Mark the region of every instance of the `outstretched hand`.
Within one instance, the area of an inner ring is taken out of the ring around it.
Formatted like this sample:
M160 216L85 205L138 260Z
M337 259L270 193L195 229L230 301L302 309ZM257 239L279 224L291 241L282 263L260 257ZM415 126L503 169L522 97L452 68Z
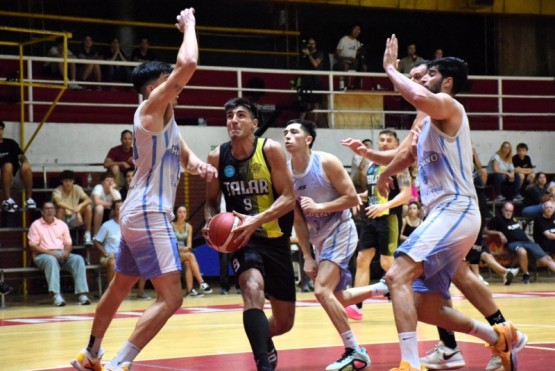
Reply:
M196 9L192 8L187 8L183 10L182 10L179 15L177 15L176 19L177 21L175 25L178 30L183 33L185 30L186 25L189 24L195 25L196 21L194 14Z
M357 139L348 138L341 141L341 145L342 145L351 149L354 153L363 157L365 157L368 152L368 149L361 141Z
M397 70L398 52L398 41L394 33L391 37L386 40L386 45L383 60L383 65L385 71L388 66L393 66Z

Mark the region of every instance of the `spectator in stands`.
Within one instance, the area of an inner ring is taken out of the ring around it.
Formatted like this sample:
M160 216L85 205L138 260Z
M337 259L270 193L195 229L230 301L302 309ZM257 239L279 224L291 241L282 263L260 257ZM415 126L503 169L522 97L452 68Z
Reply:
M301 119L305 119L311 111L320 109L322 104L323 98L323 94L314 94L313 91L323 90L322 76L314 75L306 75L301 77L301 83L299 97L303 104L303 111L300 117ZM307 40L303 40L303 44L301 46L301 51L300 68L305 70L314 71L320 71L324 70L324 61L327 57L323 51L317 49L316 41L314 37L309 37ZM318 113L312 113L312 120L318 124Z
M114 176L111 172L107 171L101 175L101 183L96 185L92 190L91 195L93 206L93 236L95 236L103 222L109 219L110 213L115 202L123 200L118 190L114 178Z
M63 78L65 73L64 70L64 66L63 62L44 62L44 70L46 73L56 77L60 77ZM69 89L82 89L82 87L75 82L76 78L76 64L72 62L68 62L68 67ZM48 50L47 57L58 58L63 58L63 52L64 44L62 40L60 40ZM73 52L68 48L67 53L67 58L77 58Z
M87 295L89 291L87 283L85 262L82 256L71 253L72 249L72 243L67 225L55 217L56 211L53 202L45 202L41 210L42 217L36 220L31 224L28 235L28 240L30 248L32 252L34 262L38 268L44 271L48 285L49 291L54 298L53 305L60 307L66 304L64 299L61 294L60 283L60 270L71 272L74 280L75 290L79 304L84 305L91 304Z
M533 219L542 214L543 210L543 204L545 201L553 199L553 194L548 191L546 174L542 172L539 172L535 175L533 183L526 187L524 194L524 199L523 203L522 216L528 219Z
M127 169L134 169L133 154L132 144L133 142L132 132L126 129L121 132L120 138L121 144L110 149L104 161L104 167L113 174L115 179L118 184L123 184L120 175Z
M488 164L487 170L488 172L488 183L493 183L496 196L495 201L503 201L507 198L502 193L502 185L508 185L512 190L513 201L519 202L523 200L523 197L520 193L520 178L519 174L515 173L512 161L512 147L510 143L505 140L494 156L492 156Z
M18 209L18 205L11 197L11 189L14 178L22 181L27 199L24 206L28 209L32 209L36 208L36 204L32 197L33 186L32 171L31 167L20 147L14 140L8 138L4 138L5 123L0 120L0 168L2 180L2 189L6 199L2 203L2 209L9 212L14 212Z
M144 62L157 60L157 56L150 48L150 43L148 37L142 37L139 44L138 48L135 48L132 53L132 60L136 62Z
M547 254L551 255L555 254L555 226L554 203L551 199L543 203L543 213L534 219L533 236L536 243L538 243Z
M123 176L124 182L123 180L123 185L119 191L123 202L127 197L127 196L131 182L134 173L134 169L128 168L123 172Z
M106 81L113 82L122 82L126 83L130 81L131 72L128 66L116 65L108 65L104 67L106 72L105 77ZM120 48L120 43L118 38L113 38L110 43L109 48L105 51L104 59L108 61L125 62L129 60Z
M92 245L91 231L92 217L91 200L81 186L75 184L75 175L73 171L69 170L64 170L60 176L60 181L61 185L56 188L52 194L52 198L57 207L57 211L56 215L58 219L65 221L70 228L75 228L84 225L85 229L84 241L85 245Z
M82 44L78 47L76 54L79 59L94 60L99 60L103 58L96 47L91 36L87 35L83 40ZM80 65L80 76L83 81L87 81L92 75L94 82L101 82L102 80L101 65L94 63L89 64L84 64Z
M364 54L362 49L363 45L358 39L361 32L361 25L356 24L352 26L349 34L344 36L340 39L335 51L334 56L335 61L333 69L337 71L345 71L354 70L362 72L367 72L367 67ZM344 77L340 77L340 90L344 85ZM350 88L354 88L349 77L348 81L348 85Z
M407 214L402 220L402 224L399 241L402 242L406 241L412 233L422 222L422 220L420 216L421 212L421 208L420 204L416 201L410 201L408 205L408 209Z
M415 65L424 62L424 59L416 54L416 44L410 44L407 48L407 56L403 58L399 61L398 68L400 72L405 74L409 74L414 64Z
M512 161L514 168L515 173L519 175L520 179L520 186L522 189L523 185L530 184L534 181L535 174L534 173L534 167L528 154L528 146L524 143L519 143L516 148L517 152L512 158Z
M187 293L187 296L197 297L205 294L209 294L213 292L212 288L205 282L201 274L199 266L196 257L192 251L192 244L193 230L192 225L186 222L187 216L187 210L185 206L178 206L175 211L175 220L171 224L177 239L179 252L181 261L185 266L185 277ZM199 293L193 287L193 275L199 283Z
M507 268L499 264L486 245L481 244L481 237L466 256L465 260L470 266L471 271L479 278L482 283L489 285L480 274L479 268L480 261L482 261L488 265L491 269L501 277L502 277L504 285L509 286L512 282L519 272L519 268Z
M501 209L501 215L496 217L490 221L485 229L486 235L498 237L501 241L501 243L505 244L508 251L516 254L519 260L520 267L523 273L522 283L530 283L530 276L528 270L528 253L532 255L538 266L544 266L555 273L555 263L550 256L546 254L538 244L530 240L522 228L519 222L513 217L514 211L514 205L510 202L506 202Z
M444 57L444 53L442 49L440 48L439 48L434 51L433 59L439 59Z
M110 283L115 274L115 266L121 238L121 229L119 223L120 208L123 201L119 200L118 201L114 201L112 211L112 218L104 223L94 238L94 244L101 254L100 262L102 266L107 268L107 273L108 283ZM137 294L137 298L142 299L150 299L150 296L144 293L145 280L139 278Z

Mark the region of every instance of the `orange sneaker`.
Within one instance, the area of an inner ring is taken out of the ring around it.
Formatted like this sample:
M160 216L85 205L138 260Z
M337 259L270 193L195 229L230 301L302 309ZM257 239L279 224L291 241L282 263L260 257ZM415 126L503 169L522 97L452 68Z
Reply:
M501 359L503 366L506 371L516 371L518 364L518 353L516 350L519 341L516 327L510 322L506 322L492 326L499 336L499 337L497 342L493 345L487 345L492 351L493 355L497 356Z
M412 367L410 363L406 361L401 361L400 366L397 368L393 368L388 371L427 371L426 367L423 366L419 369Z

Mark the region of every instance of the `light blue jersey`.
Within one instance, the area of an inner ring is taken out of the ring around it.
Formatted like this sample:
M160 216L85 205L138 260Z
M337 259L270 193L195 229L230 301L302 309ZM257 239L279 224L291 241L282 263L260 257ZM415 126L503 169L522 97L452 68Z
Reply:
M101 243L107 253L116 256L118 252L119 247L121 238L121 229L119 223L111 219L102 224L102 225L95 237L95 240Z

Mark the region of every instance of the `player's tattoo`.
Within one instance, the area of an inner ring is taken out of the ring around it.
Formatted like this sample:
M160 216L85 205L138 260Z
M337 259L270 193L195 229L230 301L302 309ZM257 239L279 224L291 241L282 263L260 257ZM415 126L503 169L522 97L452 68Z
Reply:
M411 186L410 175L408 168L404 170L401 173L397 174L397 181L399 185L400 188L405 187L409 187Z

